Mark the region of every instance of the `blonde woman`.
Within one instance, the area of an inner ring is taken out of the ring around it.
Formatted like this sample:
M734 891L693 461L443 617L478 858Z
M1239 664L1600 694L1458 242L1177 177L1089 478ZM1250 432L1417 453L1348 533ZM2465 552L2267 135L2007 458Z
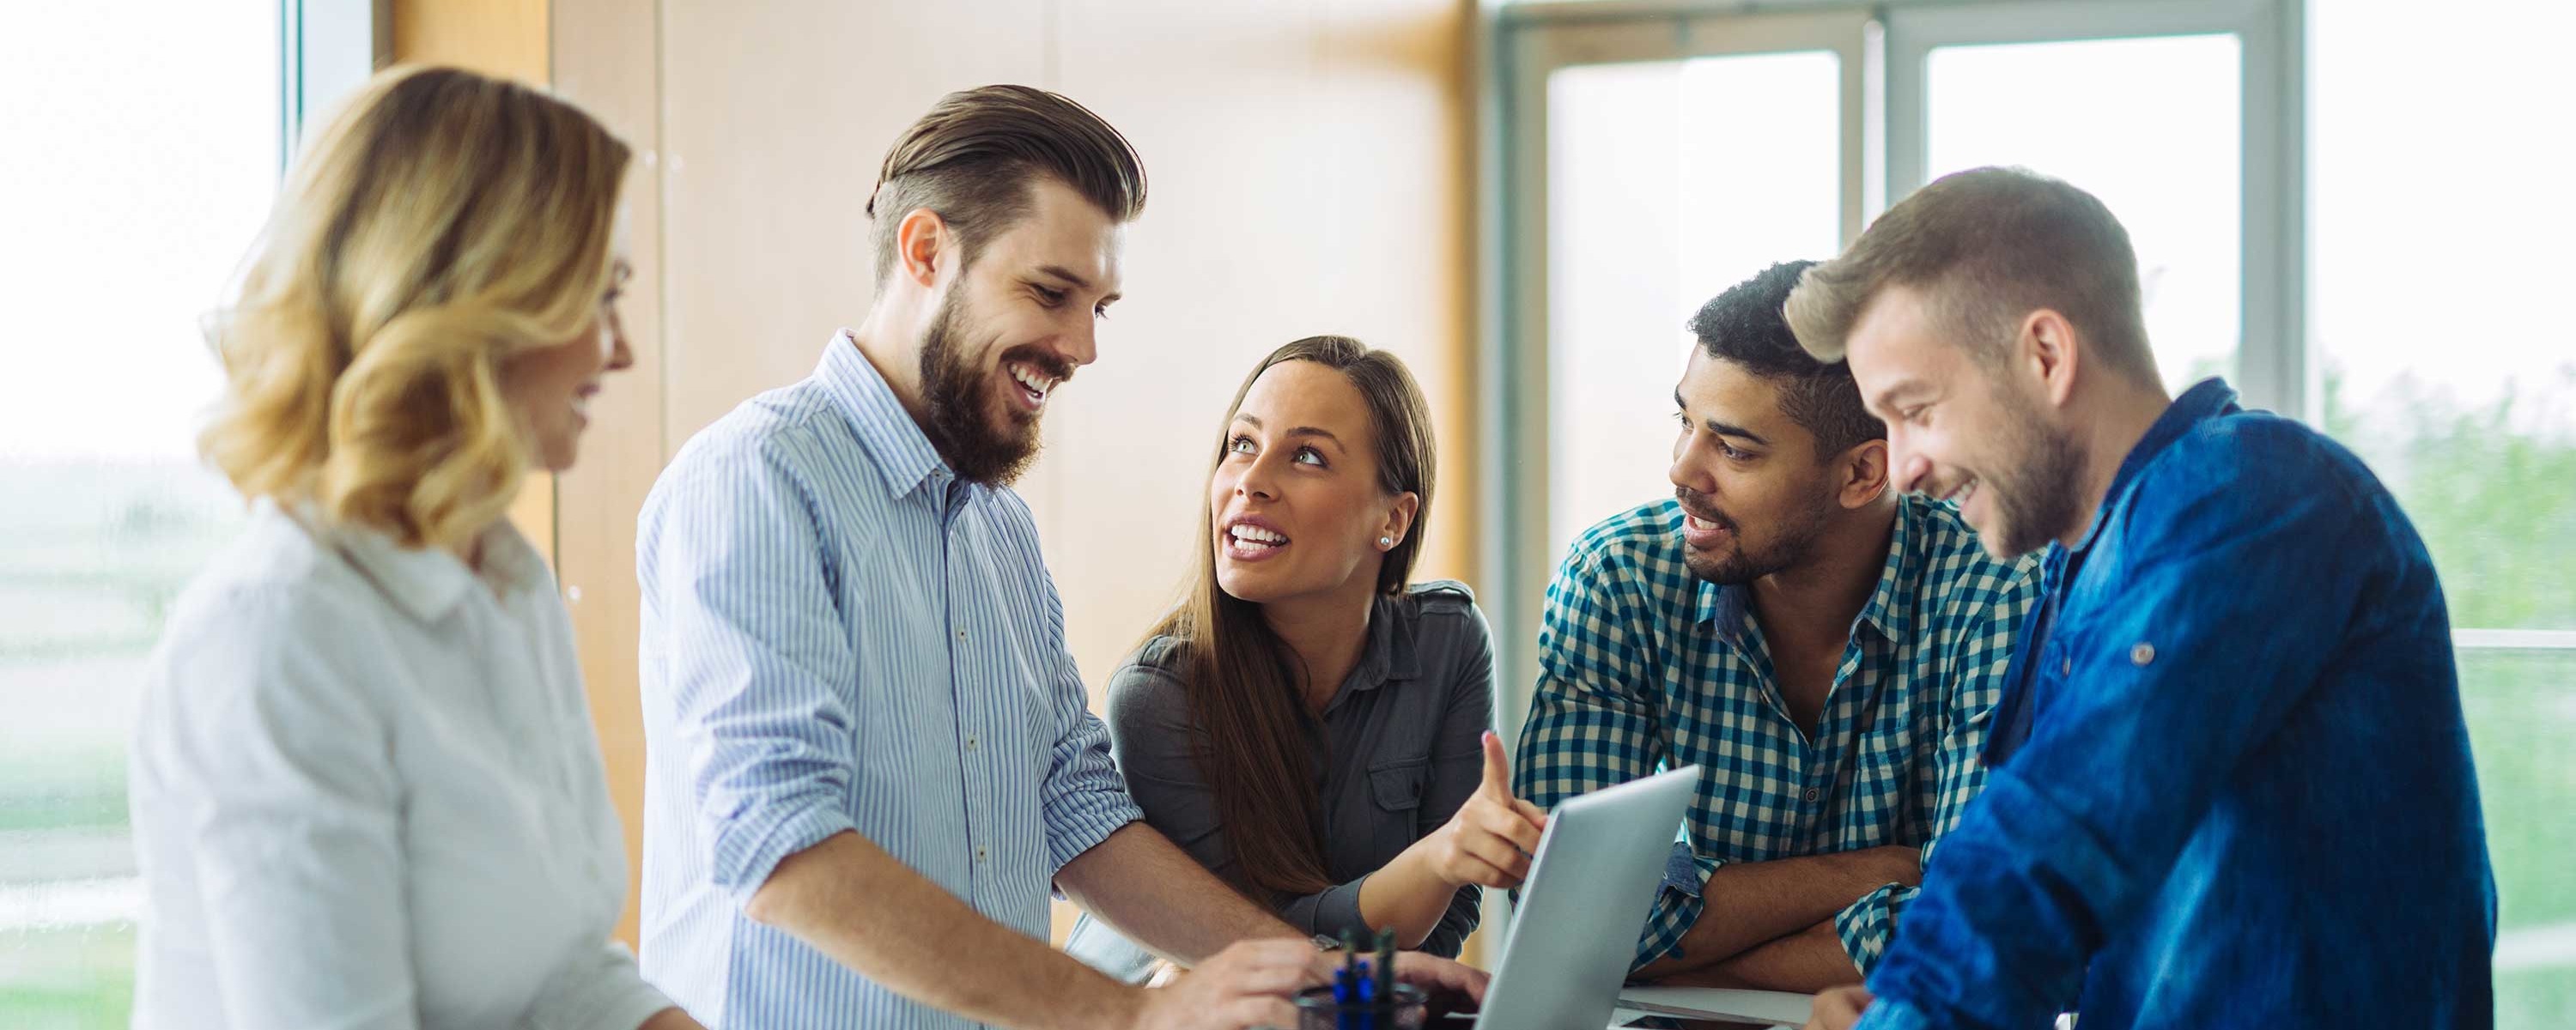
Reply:
M504 518L525 471L570 467L602 376L632 364L614 306L626 266L611 243L629 149L579 110L526 88L450 69L382 73L311 141L282 193L235 302L211 333L229 381L223 405L200 442L207 456L254 504L248 529L195 580L172 614L142 702L131 776L135 838L148 895L135 1008L137 1028L549 1028L681 1030L699 1025L640 978L631 955L608 940L626 892L623 854L562 608L544 561Z

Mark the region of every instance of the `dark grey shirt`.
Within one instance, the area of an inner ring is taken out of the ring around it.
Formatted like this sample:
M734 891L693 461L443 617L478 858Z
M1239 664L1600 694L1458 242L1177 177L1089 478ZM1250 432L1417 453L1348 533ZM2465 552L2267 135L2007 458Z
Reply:
M1376 600L1362 657L1318 719L1306 722L1318 793L1326 874L1340 883L1320 893L1271 899L1284 920L1310 934L1368 933L1358 903L1361 881L1422 837L1442 826L1477 788L1481 777L1481 734L1492 725L1492 654L1487 623L1464 584L1434 580ZM1191 710L1179 675L1177 642L1158 636L1133 655L1110 679L1107 708L1114 758L1147 822L1221 877L1231 874L1234 861L1212 790L1193 758ZM1067 942L1067 952L1115 975L1138 979L1152 961L1143 949L1086 916ZM1478 889L1462 888L1420 950L1453 958L1477 923Z

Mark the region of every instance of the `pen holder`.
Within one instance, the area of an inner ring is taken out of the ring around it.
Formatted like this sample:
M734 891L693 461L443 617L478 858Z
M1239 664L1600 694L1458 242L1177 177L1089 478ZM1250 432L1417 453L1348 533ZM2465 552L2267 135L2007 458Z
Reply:
M1297 1030L1418 1030L1426 1023L1428 995L1420 988L1398 982L1387 997L1365 1002L1335 1002L1331 986L1309 988L1297 995L1293 1002L1298 1014Z

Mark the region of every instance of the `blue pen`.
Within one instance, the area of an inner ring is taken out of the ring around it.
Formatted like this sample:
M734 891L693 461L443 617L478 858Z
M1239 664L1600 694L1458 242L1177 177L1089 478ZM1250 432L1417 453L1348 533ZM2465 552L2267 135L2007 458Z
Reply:
M1358 990L1356 968L1358 940L1352 932L1345 930L1342 935L1344 963L1336 973L1334 992L1336 1007L1336 1030L1357 1030L1352 1015L1348 1010Z
M1374 981L1371 971L1371 963L1367 960L1360 960L1357 970L1357 999L1362 1010L1358 1015L1359 1025L1358 1030L1377 1030L1378 1025Z

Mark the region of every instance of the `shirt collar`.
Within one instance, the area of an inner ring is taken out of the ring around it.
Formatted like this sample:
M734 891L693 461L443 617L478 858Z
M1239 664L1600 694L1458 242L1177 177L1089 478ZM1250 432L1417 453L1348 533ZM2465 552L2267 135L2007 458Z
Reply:
M528 589L543 589L550 574L544 559L515 527L505 520L485 530L479 540L483 568L479 574L445 549L434 547L406 547L382 531L362 525L326 522L312 506L299 506L295 520L336 550L399 609L422 624L441 622L478 585L501 597Z
M1911 609L1899 601L1901 592L1907 592L1915 571L1908 547L1914 523L1925 516L1924 506L1933 502L1915 495L1902 495L1899 499L1881 575L1854 626L1868 625L1892 643L1903 643L1910 633ZM1698 579L1695 619L1701 624L1710 624L1740 644L1749 615L1750 591L1745 585L1723 586Z
M2195 384L2169 404L2125 457L2111 485L2096 507L2093 518L2085 533L2071 550L2081 552L2089 548L2116 506L2115 502L2148 464L2167 447L2204 420L2240 410L2237 393L2222 378L2212 377Z
M842 329L833 336L814 375L841 409L889 490L896 496L907 495L933 479L944 485L954 474L909 412L904 408L885 379L861 351L851 330Z
M1400 596L1381 594L1374 599L1367 639L1361 658L1344 684L1327 707L1327 713L1352 694L1377 689L1388 681L1413 679L1419 675L1416 630L1413 620L1401 618L1402 608Z

